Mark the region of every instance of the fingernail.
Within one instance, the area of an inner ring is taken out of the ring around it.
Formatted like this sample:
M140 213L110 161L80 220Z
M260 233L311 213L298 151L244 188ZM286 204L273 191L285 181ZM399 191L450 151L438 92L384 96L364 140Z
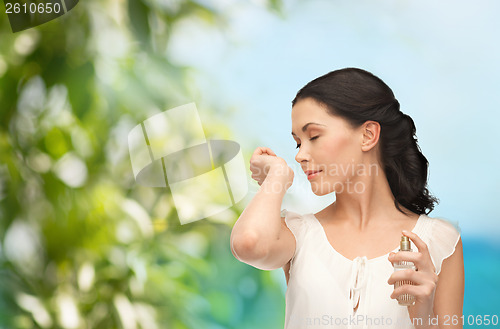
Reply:
M409 232L406 230L402 230L402 233L407 234Z

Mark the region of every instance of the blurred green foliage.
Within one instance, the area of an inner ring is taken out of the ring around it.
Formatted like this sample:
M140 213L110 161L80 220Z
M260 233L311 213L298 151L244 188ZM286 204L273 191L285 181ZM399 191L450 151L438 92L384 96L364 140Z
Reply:
M166 54L171 31L178 21L192 17L202 18L214 24L224 24L224 14L207 5L193 1L127 0L85 0L63 17L32 29L13 34L5 14L0 16L0 328L262 328L283 327L284 305L282 289L271 272L257 270L235 260L229 248L229 238L232 226L242 210L233 208L233 217L214 221L204 220L181 226L167 189L146 188L134 184L126 140L131 128L148 117L170 108L197 100L196 90L189 81L190 68L174 66ZM205 131L217 131L218 137L231 139L231 131L222 125L212 124ZM279 12L279 1L269 1L269 9Z

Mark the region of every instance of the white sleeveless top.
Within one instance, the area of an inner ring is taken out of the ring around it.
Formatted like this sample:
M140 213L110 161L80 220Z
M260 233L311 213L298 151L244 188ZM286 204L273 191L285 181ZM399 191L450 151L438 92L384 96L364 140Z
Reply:
M392 328L396 329L415 328L411 323L407 308L398 304L397 300L389 298L395 287L386 282L395 270L387 258L389 253L369 260L366 256L359 256L351 260L338 253L331 245L321 224L312 213L303 215L283 209L281 214L296 240L296 249L290 263L289 278L286 295L285 329L324 328ZM440 273L442 261L453 253L460 236L458 224L453 225L444 219L430 217L422 213L413 230L427 245L437 274ZM417 247L412 243L412 251L418 251ZM400 250L398 246L393 252ZM359 306L354 310L355 305Z

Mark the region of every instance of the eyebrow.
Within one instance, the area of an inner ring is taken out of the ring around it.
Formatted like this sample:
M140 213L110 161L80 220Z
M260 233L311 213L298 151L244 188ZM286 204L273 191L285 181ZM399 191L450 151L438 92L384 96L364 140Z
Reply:
M325 126L325 125L317 123L311 122L310 122L306 124L302 127L302 131L305 132L307 129L309 125L313 124L318 125ZM291 132L292 135L296 137L298 136L293 132Z

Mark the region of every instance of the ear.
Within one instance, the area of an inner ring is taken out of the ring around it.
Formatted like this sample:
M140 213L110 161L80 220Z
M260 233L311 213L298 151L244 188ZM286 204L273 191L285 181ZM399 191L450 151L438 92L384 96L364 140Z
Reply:
M375 147L378 142L380 134L381 128L379 123L375 121L367 121L361 126L362 136L362 149L363 151L367 151Z

